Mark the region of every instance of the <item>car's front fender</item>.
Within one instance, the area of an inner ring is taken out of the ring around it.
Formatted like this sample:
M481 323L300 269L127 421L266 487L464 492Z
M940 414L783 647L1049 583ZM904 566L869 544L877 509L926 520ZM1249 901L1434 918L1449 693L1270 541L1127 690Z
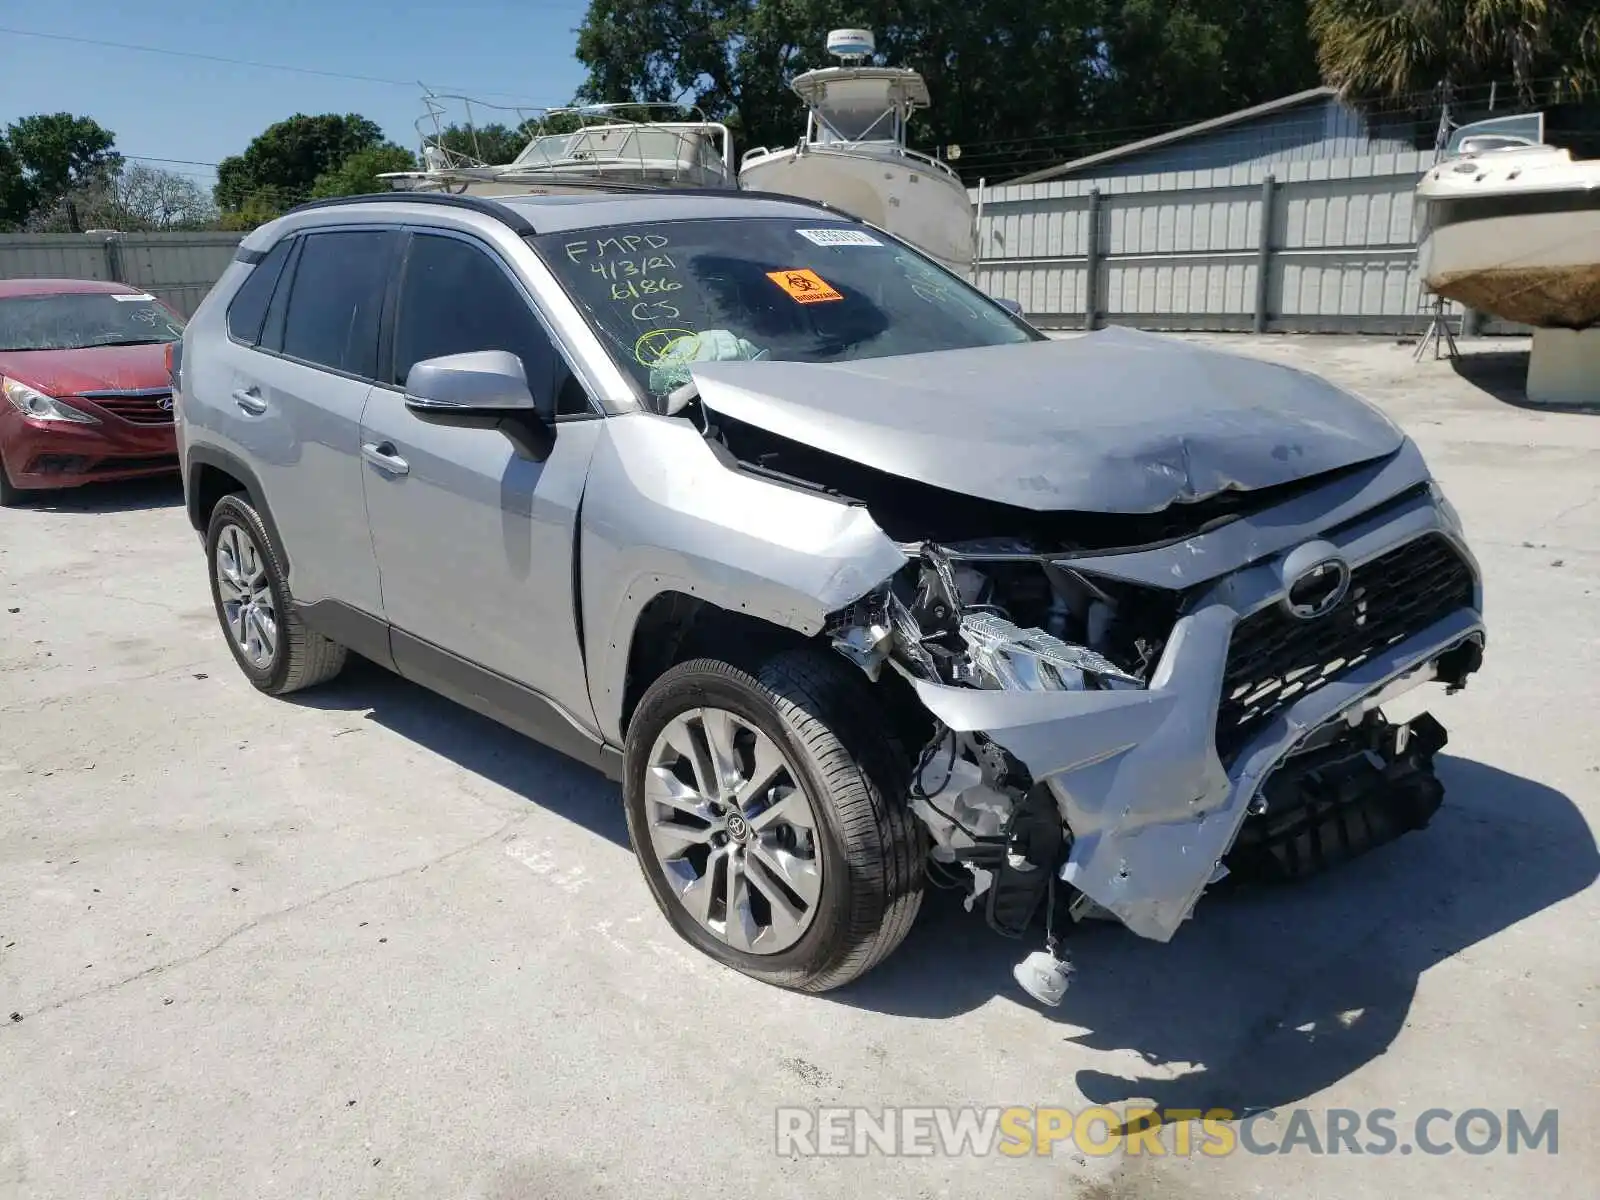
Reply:
M821 632L827 616L860 597L904 565L906 558L862 507L742 472L719 459L690 420L639 413L610 417L591 464L581 515L581 601L591 697L603 737L619 745L629 656L636 624L648 603L665 592L678 592L809 636Z

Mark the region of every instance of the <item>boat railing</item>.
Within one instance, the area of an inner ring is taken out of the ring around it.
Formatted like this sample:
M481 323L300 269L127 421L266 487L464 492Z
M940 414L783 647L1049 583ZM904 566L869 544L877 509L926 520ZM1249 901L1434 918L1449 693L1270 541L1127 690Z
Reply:
M900 142L887 139L869 143L862 139L825 142L803 136L796 149L801 152L848 152L851 147L867 144L883 147L893 154L910 159L924 167L941 174L958 183L962 183L959 173L945 162L924 152L914 150ZM763 145L745 151L740 160L740 169L753 160L777 152L769 146Z
M717 156L730 177L735 171L731 130L723 123L709 121L698 107L671 102L625 102L549 107L498 105L455 94L429 92L424 95L425 114L415 123L428 169L503 168L512 164L487 162L481 153L471 154L445 145L445 135L450 128L463 129L477 152L477 129L486 123L498 124L527 139L514 161L524 158L536 141L573 137L597 130L635 127L655 133L669 129L676 137L680 148L692 146L695 136L702 133L714 139ZM488 122L475 119L474 110L488 116ZM465 117L464 123L453 119L457 111ZM574 162L587 161L575 154Z

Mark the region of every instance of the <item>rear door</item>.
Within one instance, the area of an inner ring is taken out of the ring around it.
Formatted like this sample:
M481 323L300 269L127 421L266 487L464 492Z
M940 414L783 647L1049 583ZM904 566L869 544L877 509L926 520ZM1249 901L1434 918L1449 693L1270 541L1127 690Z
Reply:
M300 233L267 307L255 353L234 355L237 365L231 398L234 436L257 473L290 562L292 589L298 601L337 600L373 615L382 614L377 565L367 524L360 467L360 418L377 371L378 339L382 311L399 232L376 228L341 228Z
M391 383L374 389L364 416L361 439L370 454L363 472L368 513L381 572L384 614L395 629L395 659L402 664L408 644L401 633L535 690L590 724L592 716L578 642L573 574L576 514L601 419L540 320L526 285L493 247L463 233L418 230L405 250L393 321ZM520 357L533 395L558 422L553 454L543 463L529 461L499 432L424 423L405 408L403 382L413 363L427 358L486 349L506 350Z

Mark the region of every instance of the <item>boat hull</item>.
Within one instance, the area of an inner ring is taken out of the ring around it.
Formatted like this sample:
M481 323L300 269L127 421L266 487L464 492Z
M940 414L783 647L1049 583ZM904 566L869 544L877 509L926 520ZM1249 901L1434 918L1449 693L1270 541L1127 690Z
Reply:
M1419 250L1419 269L1426 286L1435 293L1501 319L1537 327L1582 329L1600 325L1600 207L1556 212L1528 212L1459 221L1428 229ZM1600 193L1590 193L1590 201L1600 201Z
M974 213L966 190L957 179L896 153L875 154L856 148L841 151L813 145L800 152L790 149L751 159L741 169L738 182L746 189L791 195L829 205L896 235L965 279L971 276L975 249Z

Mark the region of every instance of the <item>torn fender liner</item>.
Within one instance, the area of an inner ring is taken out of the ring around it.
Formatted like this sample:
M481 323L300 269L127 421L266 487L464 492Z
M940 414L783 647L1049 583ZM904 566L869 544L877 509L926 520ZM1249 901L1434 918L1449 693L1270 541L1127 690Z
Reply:
M1043 512L1151 513L1230 490L1248 491L1289 483L1390 455L1403 444L1402 433L1376 409L1320 378L1283 366L1209 350L1170 338L1112 328L1066 340L824 363L778 361L697 363L691 367L704 406L727 417L878 470L966 495Z

